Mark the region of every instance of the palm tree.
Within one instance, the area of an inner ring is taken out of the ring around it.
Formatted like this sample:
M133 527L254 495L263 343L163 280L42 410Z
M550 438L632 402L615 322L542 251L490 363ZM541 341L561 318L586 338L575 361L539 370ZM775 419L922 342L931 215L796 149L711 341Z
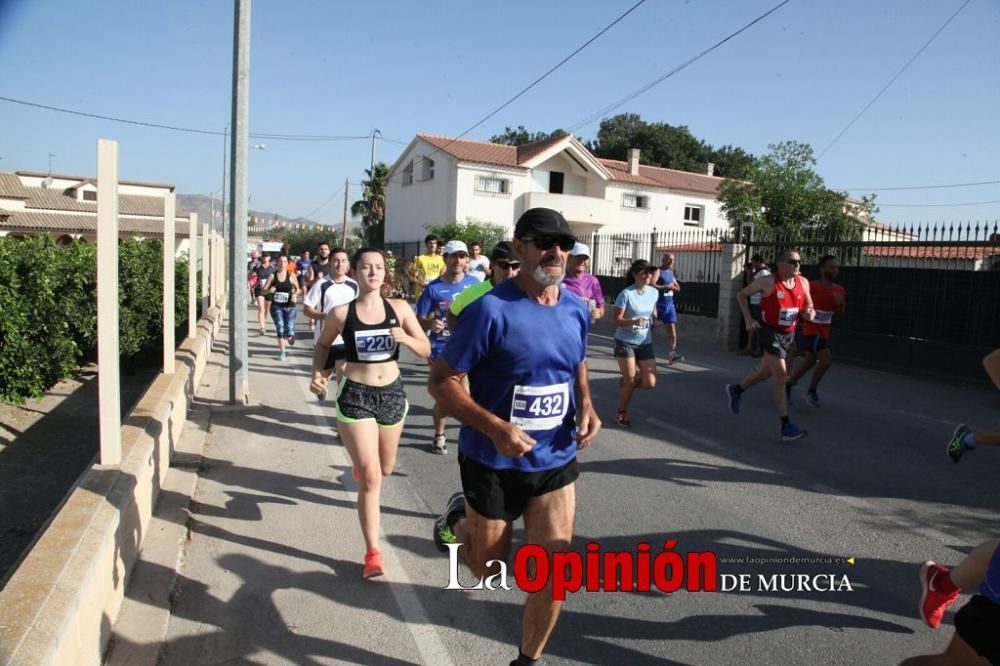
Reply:
M362 217L362 223L366 241L369 245L382 246L384 235L385 203L385 187L388 176L389 166L383 162L377 162L371 170L364 170L369 179L363 181L364 191L363 198L354 202L351 208L352 215Z

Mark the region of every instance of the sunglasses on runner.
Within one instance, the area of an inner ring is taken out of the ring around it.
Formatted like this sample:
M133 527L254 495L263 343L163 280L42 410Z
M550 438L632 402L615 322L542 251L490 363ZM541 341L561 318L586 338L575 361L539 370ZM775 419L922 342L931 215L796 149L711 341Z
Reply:
M542 251L550 250L554 246L558 244L559 248L564 252L569 252L577 242L572 236L560 235L558 236L548 236L524 237L520 240L527 242L532 242L536 248Z
M493 263L498 267L505 270L515 270L520 268L520 262L496 261Z
M793 266L798 266L801 264L801 260L797 259L784 259L785 263L786 263Z

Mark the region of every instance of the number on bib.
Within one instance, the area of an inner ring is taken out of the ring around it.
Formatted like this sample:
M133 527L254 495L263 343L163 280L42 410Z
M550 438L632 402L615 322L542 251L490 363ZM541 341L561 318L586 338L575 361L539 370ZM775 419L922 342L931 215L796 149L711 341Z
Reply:
M374 330L355 331L355 342L359 361L374 362L390 360L396 349L396 342L387 328Z
M283 304L288 303L290 295L288 292L275 292L273 295L273 302L279 304Z
M814 323L819 324L832 324L833 311L817 310L815 312Z
M784 308L780 309L778 317L778 325L785 326L791 326L795 324L799 312L799 308Z
M515 386L513 393L510 422L526 430L533 431L549 430L560 426L569 410L569 388L567 383L544 386Z

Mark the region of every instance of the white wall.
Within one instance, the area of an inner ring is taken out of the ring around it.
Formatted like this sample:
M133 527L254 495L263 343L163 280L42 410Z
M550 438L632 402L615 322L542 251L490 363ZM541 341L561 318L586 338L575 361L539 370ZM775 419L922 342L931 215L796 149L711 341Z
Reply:
M615 182L607 185L605 197L613 203L613 210L617 211L617 218L601 231L604 233L651 232L654 226L658 231L706 228L729 228L729 223L722 214L720 204L710 195L692 192L666 191L655 188ZM622 196L627 193L633 193L649 196L649 210L626 209L622 207ZM704 206L702 227L688 226L684 223L684 208L688 204Z
M430 157L435 161L434 178L428 181L419 180L422 174L421 157L430 155L436 149L424 140L418 140L402 158L399 167L390 179L387 191L385 241L410 241L423 238L427 234L426 225L446 224L456 219L455 174L455 159L443 152L438 152ZM414 165L414 180L412 185L402 185L403 170L412 158Z
M457 195L456 218L461 221L469 218L506 227L512 232L514 223L522 211L520 204L522 194L532 188L528 170L520 170L464 164L460 164L457 169ZM482 176L508 179L511 184L511 192L507 195L493 195L475 192L476 176Z

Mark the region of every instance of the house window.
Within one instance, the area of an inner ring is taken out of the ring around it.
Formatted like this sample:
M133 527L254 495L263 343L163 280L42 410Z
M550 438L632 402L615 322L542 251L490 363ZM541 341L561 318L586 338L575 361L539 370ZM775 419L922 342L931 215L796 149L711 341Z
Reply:
M561 194L564 192L564 172L551 171L549 181L549 192Z
M407 164L403 171L402 180L402 185L404 186L413 185L413 163L412 161Z
M649 210L649 197L646 195L642 195L634 193L623 193L622 198L622 207L626 209L637 210L641 209L644 210Z
M687 226L702 226L704 215L704 207L689 204L685 206L684 213L684 224Z
M82 194L82 201L92 201L97 202L97 192L94 190L83 190L81 194Z
M509 197L511 193L511 182L509 179L491 176L476 176L475 185L475 193L486 196L503 197Z
M422 160L422 171L421 180L424 181L432 180L434 177L434 172L435 162L431 159L425 156Z

